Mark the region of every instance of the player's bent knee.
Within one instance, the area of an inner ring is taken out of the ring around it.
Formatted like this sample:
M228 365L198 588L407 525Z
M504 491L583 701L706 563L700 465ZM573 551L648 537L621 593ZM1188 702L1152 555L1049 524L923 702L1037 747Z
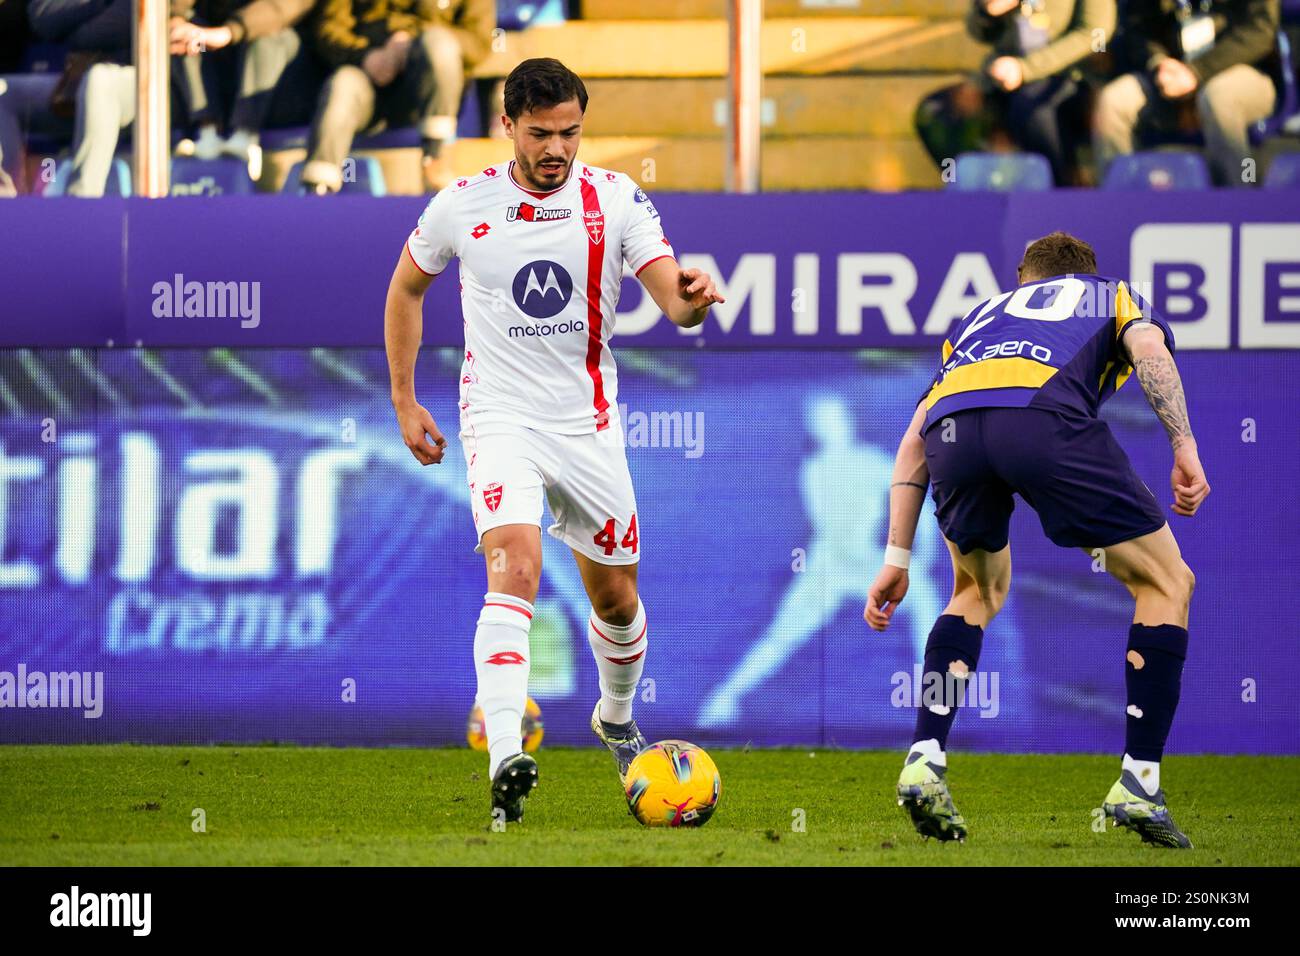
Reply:
M999 589L989 588L981 592L981 599L986 615L990 620L998 614L1004 605L1007 594L1007 588Z
M489 576L489 584L492 590L508 593L531 601L537 592L540 581L540 566L530 556L507 554L503 566L494 567Z
M598 619L611 625L623 627L629 625L635 620L639 604L639 600L635 587L618 587L605 590L594 595L592 599L592 611Z

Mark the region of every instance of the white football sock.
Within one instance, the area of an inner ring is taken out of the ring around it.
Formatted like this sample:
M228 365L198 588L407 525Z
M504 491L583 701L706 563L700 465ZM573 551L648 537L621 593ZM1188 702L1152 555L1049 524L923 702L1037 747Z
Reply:
M1122 770L1129 770L1139 782L1148 796L1154 796L1160 787L1160 766L1159 762L1137 760L1125 754L1122 761Z
M615 626L599 620L593 612L589 620L588 638L598 669L601 694L600 717L603 722L614 724L628 723L632 718L632 705L644 667L647 644L647 624L644 606L638 598L638 607L634 620L627 626Z
M489 776L494 775L503 759L522 751L522 719L527 701L530 664L529 631L533 610L531 603L511 595L488 591L485 597L474 639L475 670L477 679L477 700L483 711L490 761Z
M946 753L941 749L937 738L930 738L925 740L914 742L909 749L908 756L914 753L921 753L926 761L942 767L946 767Z

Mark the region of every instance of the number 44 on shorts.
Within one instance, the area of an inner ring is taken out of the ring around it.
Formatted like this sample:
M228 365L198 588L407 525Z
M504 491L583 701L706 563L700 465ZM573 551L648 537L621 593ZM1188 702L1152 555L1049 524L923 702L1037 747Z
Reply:
M616 544L615 519L611 517L607 521L602 529L593 537L594 543L603 548L606 557L614 554ZM621 548L630 549L631 554L636 554L638 547L637 518L633 513L626 533L621 542Z

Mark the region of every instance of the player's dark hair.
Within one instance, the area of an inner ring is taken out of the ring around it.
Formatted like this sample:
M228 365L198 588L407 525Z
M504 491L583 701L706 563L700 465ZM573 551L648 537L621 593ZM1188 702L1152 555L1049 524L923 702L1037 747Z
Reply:
M517 119L522 113L545 109L576 99L581 111L585 112L588 99L588 94L582 79L555 58L532 58L523 61L511 71L505 81L504 100L505 111L512 121Z
M1097 274L1097 264L1094 250L1088 243L1063 231L1057 231L1031 242L1025 251L1019 270L1020 280L1040 279L1069 274Z

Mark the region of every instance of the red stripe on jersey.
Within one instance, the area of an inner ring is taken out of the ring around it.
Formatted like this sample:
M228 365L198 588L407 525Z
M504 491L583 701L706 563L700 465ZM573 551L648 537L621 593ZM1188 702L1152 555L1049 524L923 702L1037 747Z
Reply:
M589 241L587 288L588 318L588 347L586 365L593 382L593 405L598 431L607 428L609 423L608 409L609 405L604 393L600 361L603 347L602 334L601 290L605 243L604 226L602 222L599 241ZM601 214L601 208L595 186L588 180L583 178L580 182L584 214L583 226L587 228L590 213Z
M635 276L639 277L640 273L651 264L662 259L671 258L673 257L669 254L665 254L654 258L644 264L638 269L636 271Z
M423 273L431 277L436 277L439 273L431 273L423 269L415 259L409 248L409 239L404 248L413 265Z

